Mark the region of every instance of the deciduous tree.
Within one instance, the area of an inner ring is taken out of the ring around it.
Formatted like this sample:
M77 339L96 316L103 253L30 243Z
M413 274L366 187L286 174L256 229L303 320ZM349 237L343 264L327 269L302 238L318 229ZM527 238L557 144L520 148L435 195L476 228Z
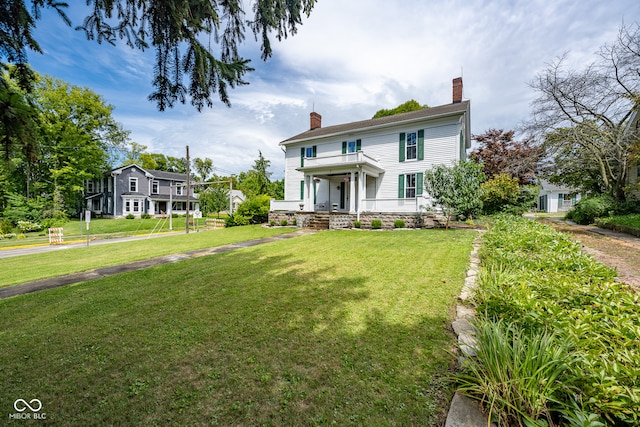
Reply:
M485 178L480 165L471 161L460 161L451 165L437 165L425 171L424 178L424 185L427 192L433 199L436 205L442 209L447 218L446 228L448 228L451 216L455 214L471 218L479 212L482 206L480 199L480 187Z
M640 109L640 27L637 23L630 26L622 26L616 41L601 47L596 60L580 71L567 68L567 58L564 56L550 63L535 79L531 84L538 93L538 98L534 101L532 117L527 128L538 135L543 142L548 154L554 157L557 165L570 163L576 165L586 162L596 166L603 191L620 201L625 201L630 157L633 146L638 142L638 129L629 126L632 115ZM575 183L575 179L566 179L560 174L554 174L558 182ZM574 172L579 172L579 167L573 167ZM592 187L592 179L584 179L589 182ZM591 169L586 169L587 173L591 174Z
M528 184L534 181L544 152L539 144L535 144L532 137L527 137L519 141L514 138L515 133L512 129L506 132L502 129L489 129L483 134L472 136L479 146L470 153L470 158L481 164L484 174L490 179L497 175L505 174L518 179L520 184Z

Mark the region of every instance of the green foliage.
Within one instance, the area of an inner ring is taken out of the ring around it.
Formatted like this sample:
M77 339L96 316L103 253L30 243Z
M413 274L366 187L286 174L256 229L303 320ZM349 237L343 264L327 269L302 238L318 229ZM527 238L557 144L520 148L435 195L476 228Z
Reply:
M135 216L133 214L129 214L124 218L132 220L133 219L135 219Z
M624 226L627 227L635 228L640 230L640 214L631 214L627 215L615 215L611 217L599 218L596 223L599 225L603 224Z
M483 212L487 214L492 214L504 211L510 206L516 205L519 192L519 180L506 174L498 174L491 179L481 184L481 198L483 205Z
M481 185L484 180L484 175L481 165L471 161L459 161L451 166L441 165L435 166L425 172L424 179L425 190L433 198L435 203L440 206L447 217L447 228L451 215L457 214L465 218L472 218L480 211L482 204L479 194Z
M0 234L7 234L12 232L14 227L13 223L8 219L4 218L0 221Z
M362 224L361 221L356 221L358 220L354 221L354 228L361 228Z
M373 219L371 222L371 228L374 229L381 229L382 225L382 221L379 219Z
M41 224L28 221L18 221L17 226L22 232L23 233L43 230L44 227Z
M570 374L570 367L576 357L571 351L571 344L552 332L529 334L516 325L499 320L482 322L476 329L476 357L468 359L458 377L459 389L465 393L482 397L482 405L490 408L489 417L499 419L500 425L517 426L530 426L529 422L552 419L552 412L555 402L565 398L573 379Z
M157 0L153 2L134 0L121 1L93 2L81 27L89 40L114 44L122 38L128 47L144 50L151 48L155 50L156 61L153 80L154 92L148 96L161 111L174 106L177 102L184 103L190 98L191 104L199 111L206 106L212 108L215 94L224 103L230 106L228 89L245 84L244 75L254 69L249 66L250 60L240 57L238 49L245 39L245 31L248 26L260 42L263 60L269 58L272 53L270 36L274 36L279 40L295 33L304 15L309 16L316 0L292 0L285 2L274 2L263 0L251 3L254 15L246 21L243 4L236 2L213 2L202 0L179 2L171 0ZM0 17L0 27L4 30L0 41L0 51L9 61L19 65L20 81L29 80L27 50L41 51L32 33L43 7L54 8L69 26L70 22L63 12L68 3L51 0L33 0L30 8L22 1L10 2ZM210 46L212 41L220 45L217 49ZM206 37L215 34L213 38Z
M260 195L250 198L249 198L239 205L235 213L231 216L227 218L225 223L227 227L233 226L253 224L267 223L270 204L270 196L266 195Z
M594 223L597 218L608 216L610 211L613 209L615 204L613 200L610 196L598 196L596 197L592 197L584 198L577 202L573 209L572 209L567 213L566 218L583 225Z
M403 113L429 108L429 105L421 105L416 101L412 99L392 109L383 109L379 110L374 114L373 119L383 117L390 116Z
M288 220L284 219L282 221L281 219L280 225L283 226L287 226L288 224Z
M397 218L394 222L394 227L397 228L403 228L405 227L405 223L404 220L398 219Z
M140 217L142 219L150 219L151 217L151 215L150 214L145 212L146 213L142 213Z
M481 198L484 213L490 215L501 212L520 215L528 211L534 207L539 193L538 186L520 185L518 179L505 174L498 174L491 179L483 183L481 187Z
M613 282L615 271L600 264L581 251L580 245L550 227L519 217L501 215L496 217L480 251L482 266L476 298L477 310L481 315L480 322L506 322L518 329L530 340L552 331L563 344L569 345L567 352L570 362L561 379L561 393L545 399L545 403L556 418L560 414L576 422L581 417L595 425L600 421L590 414L600 414L608 425L637 425L640 421L640 414L636 409L640 399L640 326L637 321L640 316L638 298L627 285ZM504 358L503 351L497 348L493 350L493 357ZM575 398L581 402L581 407L576 409ZM475 382L480 383L485 380L478 378Z

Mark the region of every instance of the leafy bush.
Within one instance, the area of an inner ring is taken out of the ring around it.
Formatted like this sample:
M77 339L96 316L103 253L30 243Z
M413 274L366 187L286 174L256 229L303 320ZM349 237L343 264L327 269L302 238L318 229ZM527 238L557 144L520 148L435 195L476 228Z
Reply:
M354 228L361 228L361 221L356 221L358 220L354 221Z
M228 216L225 220L225 227L230 227L248 225L250 224L250 218L235 213L235 214Z
M7 234L12 232L14 227L11 221L7 219L2 219L2 221L0 221L0 234Z
M599 219L595 222L599 225L605 225L607 224L624 226L633 228L640 229L640 214L628 214L626 215L618 215L610 217L602 218Z
M622 216L623 215L640 214L640 200L626 200L628 201L616 203L614 207L614 214Z
M495 176L491 179L481 184L481 197L484 214L493 214L504 211L507 206L516 206L519 192L519 180L506 174L500 174Z
M582 198L574 207L574 208L567 213L566 218L571 220L579 224L585 225L594 223L597 218L608 216L610 211L614 210L614 201L608 196L600 196L596 197Z
M141 219L150 219L151 217L151 215L145 212L141 214Z
M124 218L129 219L135 219L135 216L133 214L129 214Z
M284 219L282 221L281 219L280 225L283 226L283 227L288 225L288 220Z
M404 228L405 226L405 222L402 220L400 219L398 219L394 221L394 227L397 228Z
M275 220L271 220L270 223L269 223L271 227L272 227L276 226L276 222Z
M39 231L43 230L43 226L40 224L28 221L18 221L17 227L24 233L27 232L35 231Z
M640 328L637 321L640 313L637 297L627 285L613 282L615 272L599 263L581 251L580 246L564 235L547 226L519 217L499 215L486 235L480 253L482 264L476 295L480 336L485 324L505 323L518 334L518 340L531 344L552 330L557 338L555 346L566 345L567 361L566 372L553 379L554 394L542 398L549 412L536 415L534 411L521 416L527 425L551 425L562 417L573 425L601 425L599 414L606 425L640 425L640 413L636 410L640 401ZM480 399L487 397L479 391L488 387L487 364L465 370L460 381L468 393ZM493 346L488 356L503 361L512 357L510 346ZM521 407L520 397L505 397L516 417ZM544 379L537 387L546 387L550 383ZM500 411L499 407L488 401L490 407ZM492 380L491 388L497 388L496 380ZM582 420L589 424L573 424Z
M379 219L375 219L371 221L371 228L374 229L380 229L382 226L382 221Z
M234 216L239 216L247 219L249 224L259 224L267 222L270 205L270 195L259 195L248 199L239 205L237 210L234 214ZM244 224L238 224L237 221L233 221L238 225L246 225Z

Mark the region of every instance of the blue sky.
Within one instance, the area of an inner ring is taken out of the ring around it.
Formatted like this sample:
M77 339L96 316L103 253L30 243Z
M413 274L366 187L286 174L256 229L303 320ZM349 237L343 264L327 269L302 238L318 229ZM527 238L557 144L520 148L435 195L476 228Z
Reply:
M535 94L528 84L549 62L568 52L568 64L578 70L595 59L594 54L600 46L614 40L622 23L632 24L640 19L640 4L637 0L529 1L503 0L319 0L314 10L295 36L282 42L273 41L274 55L267 63L261 60L258 46L249 34L241 52L256 70L245 78L251 84L231 90L231 109L219 102L199 114L189 103L161 113L147 98L151 91L154 52L132 50L121 42L115 47L86 40L84 33L72 28L82 23L84 2L73 2L68 14L73 22L70 29L52 11L45 11L35 34L45 54L30 53L30 62L38 72L55 76L76 85L89 87L115 107L114 116L131 134L131 139L148 147L148 151L182 157L188 144L191 157L210 157L220 174L235 173L250 169L260 150L271 163L272 178L279 179L284 176L284 157L278 142L308 129L310 112L314 109L322 115L324 126L366 119L382 108L392 108L410 99L433 106L451 103L451 79L463 75L464 98L471 101L472 133L481 133L490 128L512 129L528 117Z

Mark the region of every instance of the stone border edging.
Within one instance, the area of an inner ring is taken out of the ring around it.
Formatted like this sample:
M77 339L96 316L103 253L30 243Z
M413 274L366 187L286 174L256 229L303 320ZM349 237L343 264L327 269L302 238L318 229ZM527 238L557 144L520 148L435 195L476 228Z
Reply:
M477 287L477 278L480 268L480 261L478 253L481 243L483 230L478 230L480 234L474 239L473 248L470 254L470 266L467 272L464 285L458 298L460 302L456 307L456 318L452 323L452 327L458 338L458 344L462 354L459 359L459 364L463 363L465 359L476 355L475 347L476 343L474 326L469 322L475 317L475 309L469 304ZM489 425L487 416L481 411L480 407L476 401L456 391L450 405L446 421L444 427L485 427Z

